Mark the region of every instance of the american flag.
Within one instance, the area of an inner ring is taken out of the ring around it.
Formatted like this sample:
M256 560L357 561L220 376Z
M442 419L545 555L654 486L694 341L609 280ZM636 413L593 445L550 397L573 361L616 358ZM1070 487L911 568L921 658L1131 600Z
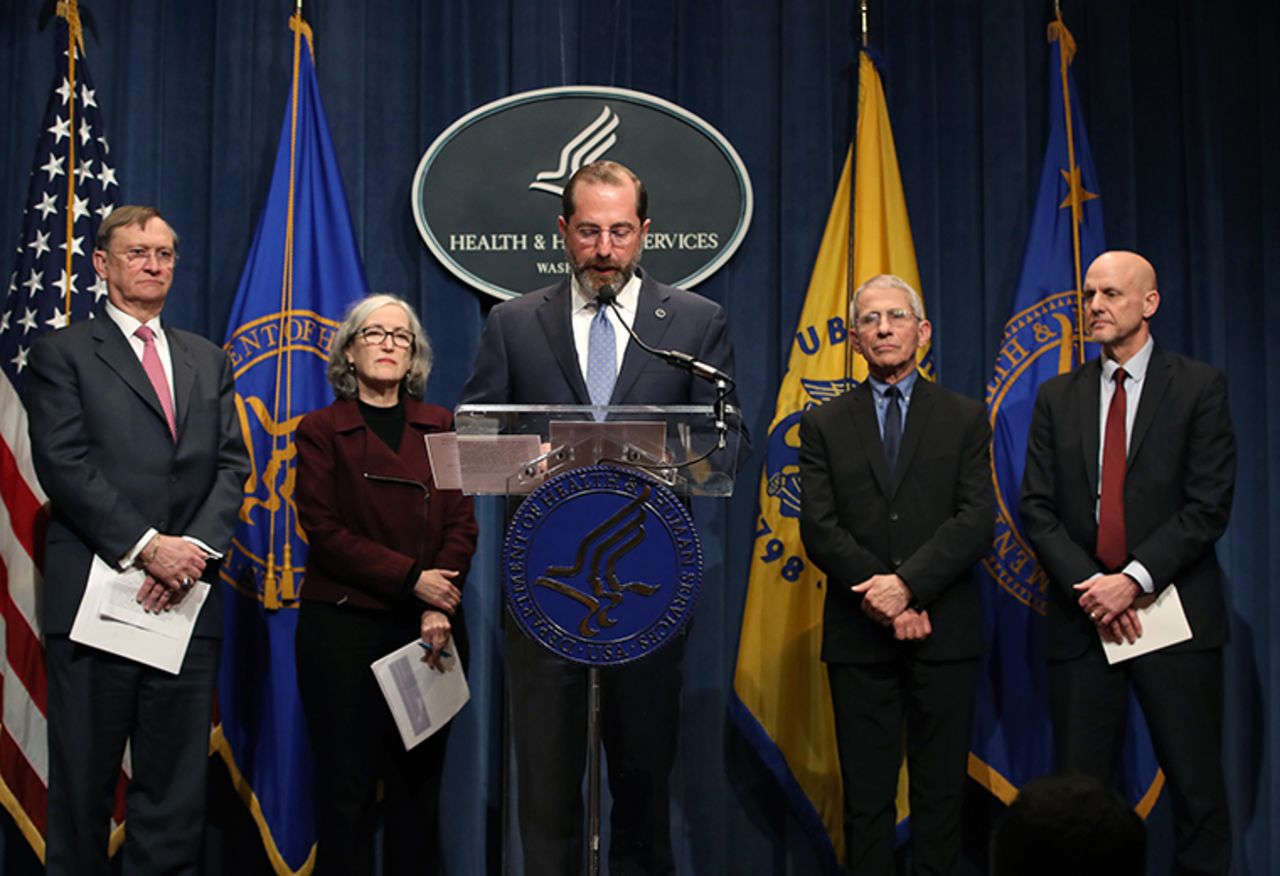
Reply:
M38 139L21 234L0 322L0 520L0 615L5 647L0 673L3 713L0 719L0 800L43 860L47 794L46 677L37 608L40 600L45 498L33 471L25 405L28 352L43 333L92 316L94 305L106 295L106 283L96 275L91 261L96 227L112 208L111 201L118 188L96 94L82 51L78 13L74 0L58 3L55 79Z

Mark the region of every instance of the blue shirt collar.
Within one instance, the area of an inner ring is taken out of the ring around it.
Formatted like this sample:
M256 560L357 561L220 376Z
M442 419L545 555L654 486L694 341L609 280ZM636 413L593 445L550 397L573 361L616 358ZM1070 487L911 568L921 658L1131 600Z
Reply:
M909 403L919 372L913 369L909 374L895 384L898 388L905 402ZM869 375L868 379L877 402L884 402L886 398L886 393L890 385Z

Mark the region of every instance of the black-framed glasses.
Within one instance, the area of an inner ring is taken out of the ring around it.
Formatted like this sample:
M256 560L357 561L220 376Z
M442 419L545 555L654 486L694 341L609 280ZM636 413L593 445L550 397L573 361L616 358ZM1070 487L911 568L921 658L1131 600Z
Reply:
M388 330L378 326L371 326L358 330L357 335L366 345L374 346L383 344L389 336L394 346L404 349L409 349L414 345L415 337L411 332L399 330Z

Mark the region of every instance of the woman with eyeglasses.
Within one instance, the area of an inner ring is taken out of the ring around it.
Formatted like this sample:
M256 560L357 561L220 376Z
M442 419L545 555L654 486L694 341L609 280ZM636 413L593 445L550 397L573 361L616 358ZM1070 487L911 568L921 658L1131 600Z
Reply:
M452 428L449 411L421 401L431 364L431 348L415 313L403 299L386 294L369 296L354 304L333 338L327 373L337 398L331 405L306 415L297 428L297 510L309 547L295 646L300 691L316 764L317 874L373 874L377 780L383 780L383 874L434 873L438 865L438 821L440 782L447 727L406 752L369 664L419 636L429 663L437 665L452 633L452 653L464 648L460 590L476 546L477 528L470 499L457 491L436 489L426 451L424 436Z

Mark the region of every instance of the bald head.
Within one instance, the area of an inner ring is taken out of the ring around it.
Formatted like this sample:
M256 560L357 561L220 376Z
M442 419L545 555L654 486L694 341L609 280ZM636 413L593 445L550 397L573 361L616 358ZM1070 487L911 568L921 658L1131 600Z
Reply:
M1144 292L1158 288L1156 272L1152 264L1144 257L1136 252L1121 250L1113 250L1100 254L1089 267L1090 272L1094 266L1108 267L1128 277L1133 285Z
M1149 261L1138 253L1127 251L1109 251L1098 256L1089 267L1085 277L1083 295L1088 328L1093 340L1101 344L1106 355L1122 364L1145 345L1150 335L1148 322L1158 308L1160 299L1155 270Z

